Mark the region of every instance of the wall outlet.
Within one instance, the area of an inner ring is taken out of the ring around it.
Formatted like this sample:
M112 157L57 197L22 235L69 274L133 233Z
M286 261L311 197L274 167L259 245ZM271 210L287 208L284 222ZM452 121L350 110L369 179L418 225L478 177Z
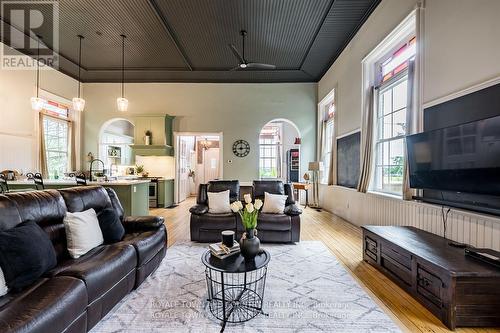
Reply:
M137 191L137 187L135 186L133 186L133 192L136 193Z

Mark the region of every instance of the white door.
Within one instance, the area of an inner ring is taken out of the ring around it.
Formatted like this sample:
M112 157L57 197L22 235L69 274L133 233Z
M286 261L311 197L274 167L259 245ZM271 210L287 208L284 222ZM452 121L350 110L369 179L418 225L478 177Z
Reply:
M191 147L193 139L191 137L179 136L178 153L178 202L184 201L190 194L189 177L190 155Z
M205 179L205 183L207 183L212 180L218 179L219 177L219 148L210 148L205 151L204 171Z

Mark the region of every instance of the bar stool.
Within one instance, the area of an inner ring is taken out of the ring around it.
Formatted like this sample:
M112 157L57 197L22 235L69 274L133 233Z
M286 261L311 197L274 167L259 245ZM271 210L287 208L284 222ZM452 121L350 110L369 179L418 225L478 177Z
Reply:
M76 185L79 186L88 186L86 177L84 173L70 173L69 175L70 177L74 177L76 181Z
M0 174L0 193L8 193L9 191L7 180L4 174Z
M38 190L43 190L45 189L42 175L39 173L29 173L25 175L30 179L28 180L33 180L35 185L35 189Z

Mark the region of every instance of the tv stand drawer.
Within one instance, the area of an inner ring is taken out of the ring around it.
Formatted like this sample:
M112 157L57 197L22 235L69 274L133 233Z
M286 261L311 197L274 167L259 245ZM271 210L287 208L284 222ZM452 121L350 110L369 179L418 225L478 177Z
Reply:
M440 307L442 306L441 289L442 291L443 283L440 278L423 267L418 264L417 273L417 293L424 297L436 305Z

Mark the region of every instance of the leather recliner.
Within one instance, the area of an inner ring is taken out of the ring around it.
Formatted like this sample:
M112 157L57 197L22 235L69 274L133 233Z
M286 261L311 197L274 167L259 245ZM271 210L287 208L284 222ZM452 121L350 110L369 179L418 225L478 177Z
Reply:
M158 267L166 252L166 231L163 218L154 216L140 217L124 217L122 207L113 189L94 186L58 190L38 191L0 195L0 230L7 230L27 220L35 221L48 235L55 249L57 257L57 266L43 276L31 286L18 293L10 293L0 298L0 332L87 332L93 327L127 294L142 283L146 277ZM125 239L116 243L99 246L77 259L72 259L67 250L65 229L63 219L67 211L72 212L82 211L92 208L98 211L107 208L113 208L118 213L126 231Z
M239 180L219 180L217 181L211 181L207 184L200 184L196 205L190 208L191 217L190 220L190 232L192 241L209 242L219 241L221 237L221 230L232 230L237 232L238 215L233 213L215 214L209 212L208 203L208 192L222 192L230 189L230 203L239 200L240 192Z
M302 212L295 203L292 184L285 184L281 181L269 180L271 181L254 181L252 188L253 199L259 199L264 200L264 193L279 194L288 196L283 214L273 214L259 213L257 226L258 236L261 242L289 243L300 241L300 215ZM214 181L206 185L201 183L198 194L197 204L190 209L191 215L191 240L202 242L219 242L221 239L221 231L226 230L235 230L238 240L244 231L244 229L239 215L234 213L220 214L212 214L208 213L208 203L207 192L217 192L225 190L228 183L234 183L238 181ZM230 202L236 201L236 193L231 193Z

